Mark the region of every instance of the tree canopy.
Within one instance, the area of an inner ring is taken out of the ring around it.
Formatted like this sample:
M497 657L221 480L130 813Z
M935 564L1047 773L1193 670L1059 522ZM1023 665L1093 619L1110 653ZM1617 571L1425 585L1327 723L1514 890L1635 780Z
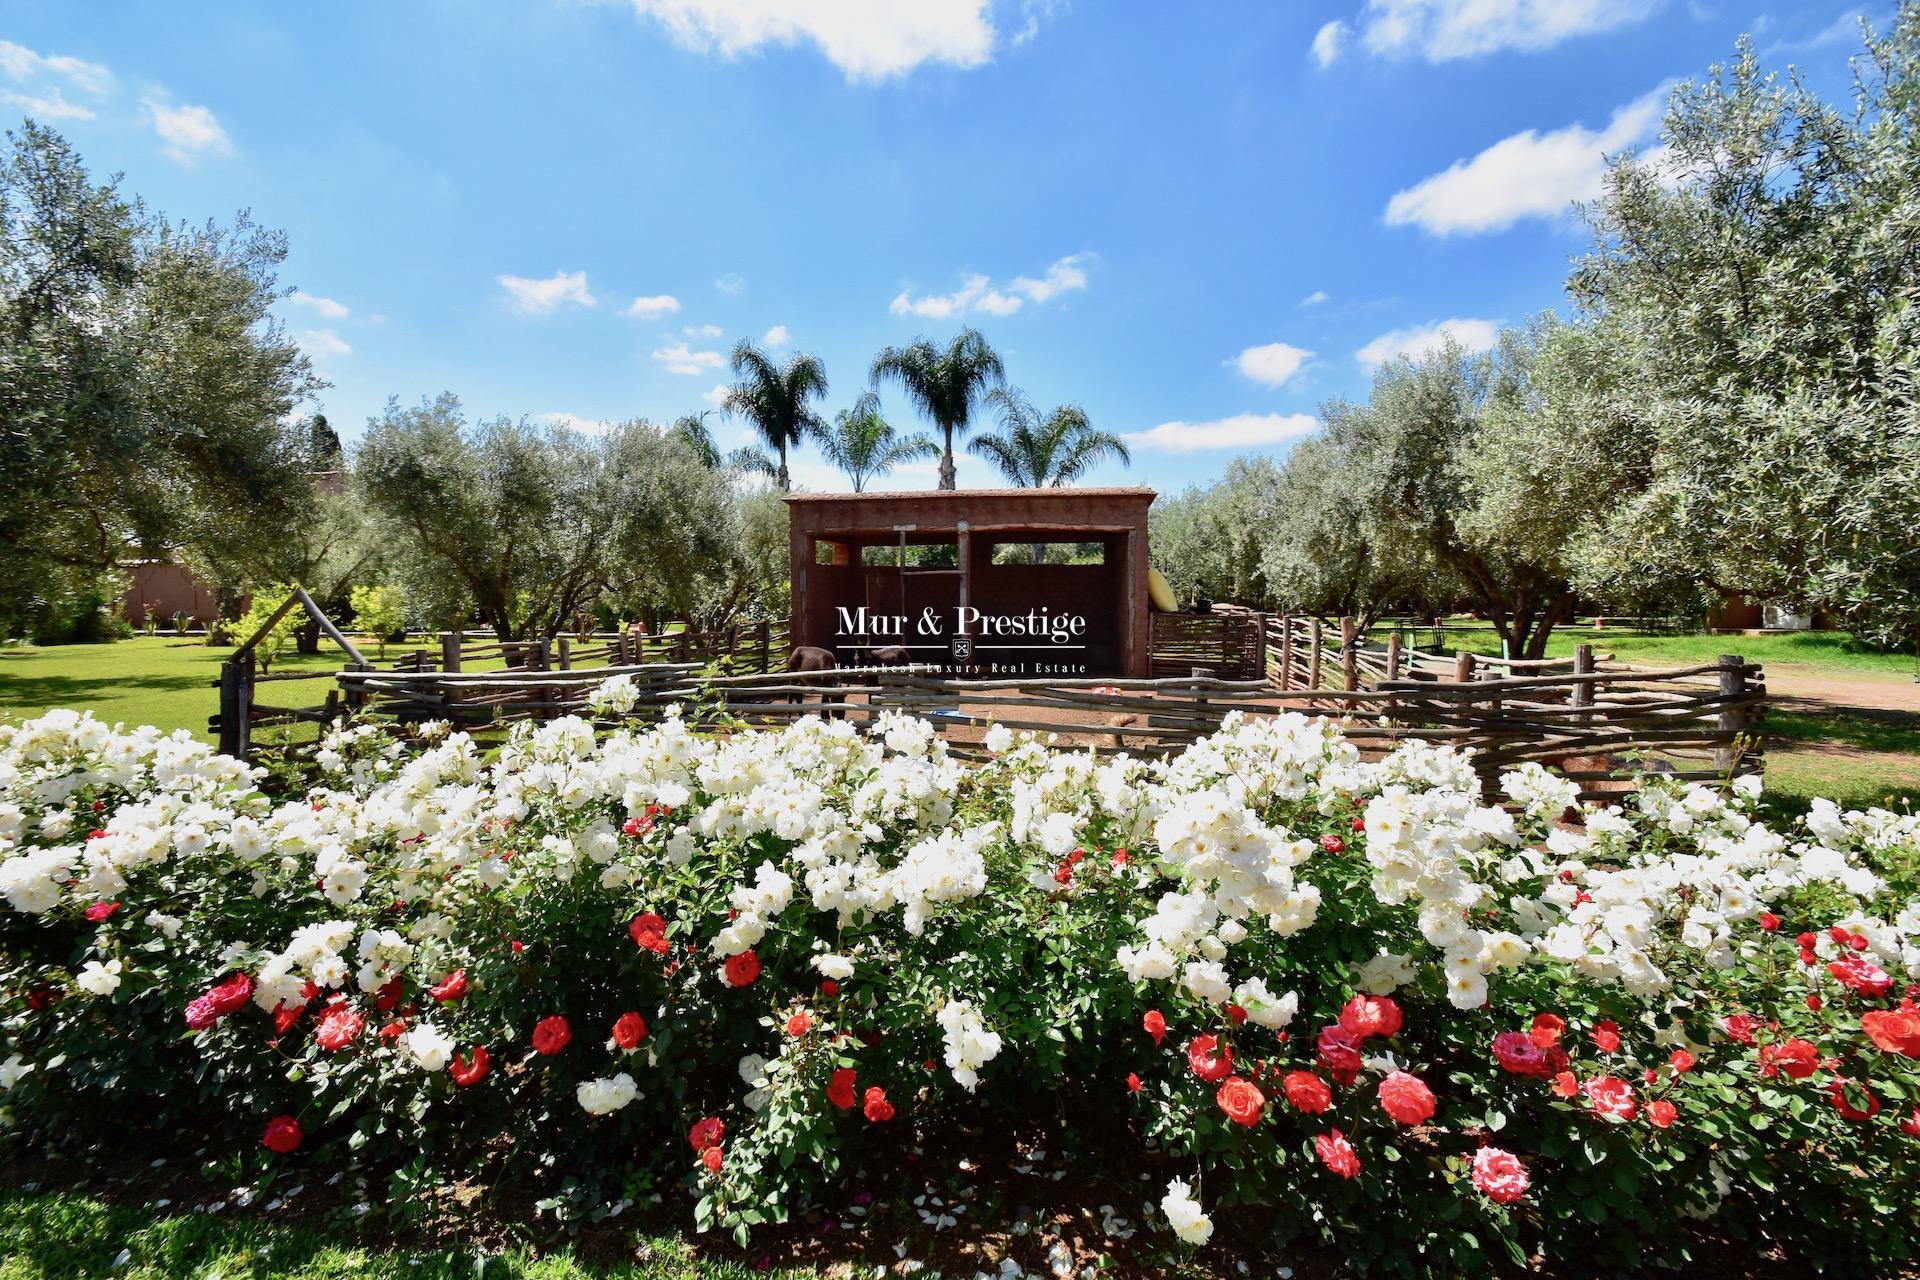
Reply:
M889 379L898 383L910 401L939 431L943 441L938 487L946 491L956 488L954 441L969 431L975 409L981 406L989 389L1004 385L1005 369L1000 357L977 330L966 328L942 350L922 338L903 348L887 347L873 361L869 376L876 386Z
M64 138L29 121L7 136L0 162L0 474L0 595L15 618L89 587L123 558L194 543L217 550L261 530L283 528L304 495L305 432L289 424L293 408L323 385L269 308L281 295L275 276L287 250L284 237L239 214L229 226L172 224L120 191L118 178L95 184Z

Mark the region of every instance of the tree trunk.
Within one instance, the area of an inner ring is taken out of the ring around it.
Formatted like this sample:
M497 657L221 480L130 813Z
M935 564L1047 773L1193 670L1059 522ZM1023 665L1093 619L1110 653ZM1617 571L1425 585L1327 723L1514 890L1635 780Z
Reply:
M790 491L790 478L787 457L787 451L783 442L779 450L779 462L777 480L780 489L784 492Z
M953 439L951 429L943 433L945 442L940 462L938 488L942 490L954 490L956 486L956 471L953 450Z
M320 652L321 630L318 621L307 615L304 621L297 627L295 633L296 653L303 655L314 655Z

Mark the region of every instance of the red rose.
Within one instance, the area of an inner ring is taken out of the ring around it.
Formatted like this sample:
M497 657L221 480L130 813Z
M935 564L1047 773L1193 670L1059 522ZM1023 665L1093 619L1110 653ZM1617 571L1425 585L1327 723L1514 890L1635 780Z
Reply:
M1403 1019L1402 1012L1392 997L1358 994L1351 998L1339 1013L1338 1025L1357 1045L1374 1036L1392 1037L1401 1030Z
M1220 1086L1216 1094L1216 1103L1231 1122L1251 1127L1258 1122L1265 1102L1265 1097L1255 1084L1238 1076L1229 1076Z
M1197 1077L1209 1083L1217 1083L1231 1074L1233 1068L1231 1048L1220 1044L1217 1036L1210 1033L1193 1037L1187 1048L1187 1055L1190 1068Z
M848 1068L840 1068L833 1071L831 1081L826 1093L828 1099L837 1109L846 1110L853 1108L855 1104L854 1090L856 1075L855 1070Z
M697 1121L692 1127L689 1133L689 1143L696 1152L701 1152L718 1147L724 1138L725 1128L724 1122L720 1118L709 1116Z
M1360 1170L1360 1164L1352 1146L1340 1130L1334 1129L1315 1138L1314 1143L1317 1156L1330 1171L1345 1179L1350 1179L1356 1176Z
M1141 1079L1137 1073L1129 1073L1127 1077L1127 1086L1130 1092L1135 1093L1140 1092L1143 1086Z
M264 1146L277 1154L285 1155L291 1153L301 1145L304 1135L300 1125L293 1116L282 1114L271 1119L266 1126L262 1141Z
M1752 1045L1754 1041L1754 1033L1759 1024L1758 1019L1751 1015L1742 1013L1728 1016L1723 1022L1724 1028L1730 1038L1744 1045Z
M554 1015L543 1019L535 1025L532 1035L532 1043L537 1053L543 1056L556 1055L570 1043L571 1033L567 1019L561 1015Z
M1899 1009L1869 1012L1861 1017L1862 1028L1876 1046L1886 1052L1908 1057L1920 1057L1920 1011L1916 1011L1913 1001L1905 1001Z
M1656 1128L1665 1129L1671 1126L1677 1118L1678 1112L1674 1104L1664 1099L1650 1102L1647 1108L1647 1120Z
M619 1049L627 1051L635 1049L648 1033L648 1027L641 1015L636 1012L630 1011L618 1017L612 1028L612 1038Z
M444 977L441 982L428 988L428 994L436 1001L443 1004L461 1000L468 992L468 980L464 969L459 969Z
M723 979L728 986L738 988L749 986L756 980L761 971L761 965L755 953L751 949L728 958L723 967Z
M1808 1078L1818 1070L1820 1061L1817 1048L1805 1040L1793 1038L1779 1044L1762 1046L1759 1056L1761 1076L1769 1078L1782 1073L1795 1080Z
M1886 971L1851 950L1827 965L1828 971L1834 978L1861 995L1877 998L1885 995L1893 986L1893 979Z
M1910 1115L1899 1123L1903 1133L1912 1137L1920 1137L1920 1106L1916 1106Z
M1676 1049L1670 1056L1670 1064L1676 1073L1683 1074L1690 1072L1695 1065L1695 1060L1691 1054L1683 1049Z
M465 1060L457 1054L450 1060L449 1073L457 1086L468 1087L478 1082L488 1074L490 1059L487 1049L482 1046L474 1046Z
M1586 1081L1585 1090L1596 1114L1611 1121L1628 1122L1636 1117L1638 1110L1631 1085L1617 1077L1603 1074Z
M403 992L403 978L397 974L381 987L375 995L374 1002L376 1009L382 1012L391 1012L399 1005Z
M1571 1071L1563 1070L1554 1076L1552 1082L1552 1091L1559 1097L1563 1099L1571 1099L1580 1091L1577 1079Z
M663 955L670 951L670 945L665 936L666 921L657 914L649 912L636 915L629 923L629 934L637 946L652 953Z
M1841 1077L1829 1082L1827 1089L1834 1106L1846 1120L1857 1122L1871 1120L1881 1110L1882 1104L1878 1097L1864 1084ZM1855 1106L1856 1098L1864 1105Z
M820 985L822 995L829 998L836 996L839 992L839 984L833 979L824 979Z
M1331 1104L1331 1092L1326 1083L1310 1072L1296 1070L1290 1072L1283 1078L1282 1087L1289 1104L1298 1111L1309 1114L1323 1114Z
M1471 1169L1471 1180L1474 1186L1491 1201L1500 1204L1511 1204L1523 1198L1530 1182L1529 1175L1524 1164L1514 1155L1498 1148L1483 1147L1474 1153Z
M889 1121L895 1117L895 1109L887 1099L883 1089L875 1085L865 1091L863 1103L863 1113L869 1122L880 1123Z
M396 1039L407 1031L407 1023L401 1019L396 1019L381 1027L377 1033L379 1038L385 1040Z
M1541 1048L1527 1032L1506 1031L1495 1034L1491 1047L1492 1054L1503 1070L1513 1074L1550 1079L1567 1068L1568 1054L1557 1046Z
M315 1033L316 1043L326 1052L336 1052L357 1038L364 1028L364 1016L344 1002L331 1005L318 1021Z
M1157 1047L1163 1043L1167 1032L1167 1025L1164 1016L1157 1010L1148 1010L1142 1020L1143 1027L1153 1039Z
M1556 1015L1542 1012L1534 1017L1529 1033L1530 1038L1536 1046L1542 1049L1550 1049L1558 1044L1566 1028L1565 1020Z
M1817 993L1809 993L1805 999L1805 1004L1809 1011L1816 1012L1820 1011L1823 1007L1824 1002L1821 996Z
M120 903L116 901L110 902L96 902L88 906L85 910L85 916L89 921L97 923L103 921L113 914L119 908Z
M253 986L251 978L247 974L236 972L215 985L187 1005L185 1017L188 1026L195 1031L210 1027L229 1014L244 1006L252 994Z
M701 1150L700 1158L703 1165L710 1173L719 1174L723 1164L723 1152L719 1146L715 1145Z
M1329 833L1321 836L1319 842L1323 850L1329 854L1339 854L1345 850L1345 842L1338 836Z
M809 1015L803 1010L790 1016L785 1025L786 1034L795 1038L803 1037L810 1030L811 1022Z
M1621 1043L1618 1027L1612 1020L1604 1020L1594 1026L1591 1036L1594 1045L1603 1052L1611 1053L1619 1051Z
M1759 925L1764 931L1771 932L1777 931L1782 922L1780 917L1771 912L1762 912L1758 919Z
M1393 1071L1378 1086L1378 1096L1382 1108L1390 1118L1402 1125L1410 1126L1423 1123L1432 1117L1436 1109L1435 1099L1430 1089L1420 1079L1405 1071Z
M1224 1008L1231 1026L1238 1027L1244 1025L1248 1015L1248 1011L1240 1005L1229 1003Z
M1317 1032L1315 1044L1317 1063L1343 1087L1351 1085L1359 1073L1361 1060L1357 1045L1351 1036L1339 1025L1330 1025Z

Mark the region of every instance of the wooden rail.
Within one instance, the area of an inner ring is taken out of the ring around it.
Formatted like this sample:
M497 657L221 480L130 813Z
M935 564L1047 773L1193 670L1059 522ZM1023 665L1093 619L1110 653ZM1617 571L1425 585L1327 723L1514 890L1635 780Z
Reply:
M1618 795L1630 765L1689 779L1714 779L1761 768L1758 728L1767 697L1762 670L1734 655L1691 666L1654 670L1618 664L1584 644L1566 659L1519 661L1415 653L1394 642L1366 646L1356 625L1241 612L1172 623L1162 635L1161 669L1184 660L1188 669L1144 679L955 680L930 668L862 667L815 674L786 672L784 628L772 623L718 633L595 637L592 644L517 645L449 634L439 670L424 661L381 669L362 661L330 675L335 686L321 707L271 708L252 703L253 688L279 676L247 681L238 724L327 722L340 713L359 712L404 722L445 720L479 733L522 719L589 713L589 695L606 678L624 674L636 689L635 719L656 720L675 704L689 720L711 728L782 723L810 713L867 721L891 709L931 719L959 752L974 753L989 724L1056 733L1064 744L1147 754L1169 753L1217 730L1227 713L1337 715L1360 750L1375 757L1412 738L1472 749L1484 783L1525 760L1558 766L1590 799ZM504 670L462 670L482 655L516 663ZM223 681L222 743L225 748L228 686ZM1255 668L1250 678L1231 675L1236 662ZM583 659L639 658L584 667ZM718 657L727 657L727 674L713 674Z

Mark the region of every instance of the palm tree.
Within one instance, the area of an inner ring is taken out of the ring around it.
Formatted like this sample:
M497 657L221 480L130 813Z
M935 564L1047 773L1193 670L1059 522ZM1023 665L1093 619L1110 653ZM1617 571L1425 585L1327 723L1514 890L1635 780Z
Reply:
M939 451L929 437L918 433L902 437L881 417L879 396L870 391L860 395L851 410L840 410L830 428L824 428L816 434L816 441L827 460L850 477L855 493L864 492L866 482L888 473L899 464L935 455Z
M782 491L791 488L786 453L806 437L822 430L825 424L808 402L828 391L823 363L812 354L795 354L782 367L776 365L749 340L744 339L732 351L731 364L738 380L726 393L725 410L746 417L768 446L778 451L777 481Z
M762 449L751 446L737 448L723 455L705 421L712 410L694 414L687 414L676 420L670 429L671 433L685 444L708 470L723 470L741 474L763 475L771 478L777 475L776 463Z
M1058 406L1043 418L1019 390L996 389L989 393L988 402L999 414L999 428L994 434L978 436L968 444L969 450L986 459L1012 483L1022 487L1059 487L1072 482L1109 456L1130 464L1130 453L1120 436L1093 428L1084 410L1074 405ZM1031 563L1041 563L1044 552L1041 544L1031 544Z
M943 352L922 338L904 348L886 348L874 360L869 377L876 384L889 377L898 381L910 400L940 430L943 439L938 488L949 491L956 487L953 446L955 437L967 434L973 410L989 387L1004 384L1003 363L981 334L970 328L962 331Z

